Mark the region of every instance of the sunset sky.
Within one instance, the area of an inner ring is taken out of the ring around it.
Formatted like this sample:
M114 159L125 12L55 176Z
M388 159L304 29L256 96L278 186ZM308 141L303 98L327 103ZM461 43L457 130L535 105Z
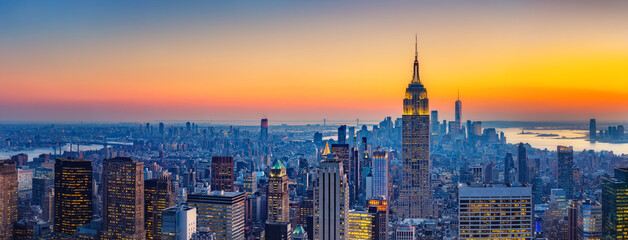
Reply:
M265 116L272 120L347 120L354 119L377 120L389 116L400 117L405 88L411 79L415 32L419 36L420 77L428 90L431 110L438 110L442 119L453 120L454 100L459 89L463 105L463 119L481 120L584 121L593 118L609 121L628 120L628 1L612 1L269 1L196 1L183 3L168 1L44 1L0 1L0 121L145 121L168 120L255 120Z

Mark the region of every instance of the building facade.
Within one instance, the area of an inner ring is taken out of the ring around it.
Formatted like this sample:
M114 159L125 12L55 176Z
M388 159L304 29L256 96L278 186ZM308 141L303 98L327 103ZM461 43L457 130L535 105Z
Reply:
M78 159L58 159L55 161L54 210L54 232L72 235L79 226L89 223L92 219L93 210L92 203L93 186L92 183L92 166L91 161Z
M233 157L229 156L213 156L211 164L211 191L235 191L234 185L235 177L234 173L235 167Z
M244 240L245 214L245 200L246 194L239 192L213 191L207 194L203 194L197 193L188 195L187 205L197 209L197 231L202 232L215 234L215 239L220 240L225 240L229 239L240 240Z
M188 206L180 206L176 207L172 207L162 210L162 217L161 240L190 240L192 236L197 230L197 216L196 209Z
M574 172L573 167L574 169L573 147L557 146L558 170L558 187L565 190L567 199L574 199Z
M286 223L290 221L289 216L290 209L289 204L289 196L288 177L286 173L286 168L280 160L277 160L273 165L270 171L267 196L267 223Z
M162 228L162 211L175 205L175 197L172 190L172 178L168 175L162 175L154 179L145 180L144 200L145 206L145 219L146 239L160 239Z
M348 224L349 202L347 178L344 172L342 163L338 158L334 158L327 148L326 155L326 159L319 164L318 174L318 178L316 183L314 197L315 201L314 206L314 240L341 240L348 239Z
M13 226L17 223L18 213L18 177L15 163L11 160L2 160L0 163L0 240L13 240Z

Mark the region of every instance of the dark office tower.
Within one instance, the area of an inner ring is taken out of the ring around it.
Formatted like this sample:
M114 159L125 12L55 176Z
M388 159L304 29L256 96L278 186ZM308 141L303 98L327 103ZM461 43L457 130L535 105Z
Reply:
M511 153L507 153L505 158L504 161L504 182L506 183L510 183L512 182L511 171L514 166L514 161Z
M341 125L338 129L338 144L345 144L346 142L346 125Z
M52 185L52 180L48 178L33 178L32 181L32 197L31 201L32 205L36 205L41 206L42 204L42 198L43 200L45 194L51 191Z
M349 186L350 192L349 196L350 202L350 206L354 206L357 201L357 196L359 195L362 184L362 167L361 162L359 156L359 152L357 149L357 145L351 148L350 156L351 166L350 174L348 175L349 181Z
M373 199L368 201L368 209L369 213L373 214L373 218L372 239L375 240L387 240L388 226L388 204L387 200L381 200Z
M164 129L164 124L165 123L161 122L159 124L159 131L160 135L161 135L163 136L165 132Z
M565 189L567 199L573 199L574 186L573 171L573 164L574 166L573 157L573 147L557 146L558 160L558 188Z
M191 123L190 122L186 122L186 129L189 133L191 130Z
M596 119L590 119L589 130L589 140L595 140L597 136L596 135L597 130Z
M10 160L1 160L0 163L0 240L13 240L13 228L15 223L17 223L18 213L18 177L15 163Z
M602 189L602 239L606 240L617 239L625 239L625 236L628 235L628 228L625 227L628 225L628 218L625 217L628 213L628 200L626 197L628 194L628 168L616 168L613 178L603 178Z
M89 223L92 219L92 195L93 191L92 178L92 168L91 161L78 159L57 159L55 163L54 196L54 231L60 233L72 235L79 226Z
M521 183L529 183L529 170L527 160L527 154L526 149L523 143L519 143L518 146L518 182Z
M292 240L292 231L291 224L288 222L282 222L280 223L266 223L265 226L265 239L270 240Z
M145 181L144 187L145 219L146 239L161 239L162 225L162 211L175 205L175 198L172 192L172 178L168 175L161 175L159 177Z
M455 121L461 124L462 124L461 119L462 103L459 96L459 91L458 93L458 98L455 103Z
M438 115L438 111L434 110L435 111L431 111L431 133L434 135L438 135L439 133L439 126Z
M399 202L399 216L402 218L428 218L432 214L430 174L430 138L429 115L429 106L427 94L427 90L421 82L419 76L418 50L415 49L415 57L412 82L407 87L403 104L402 152L403 158L403 179Z
M234 172L234 164L233 157L229 156L213 156L211 166L212 167L211 172L211 191L234 191L234 183L235 179Z
M332 144L331 147L331 153L341 161L342 161L343 165L344 172L347 176L348 177L351 175L350 172L352 166L352 162L350 158L349 145L350 144Z
M267 223L289 223L289 214L290 216L288 178L285 167L279 159L273 165L270 171L268 183L267 202Z
M260 141L263 142L267 142L268 140L268 119L265 118L261 120L260 138Z
M142 240L146 238L144 211L144 184L143 163L134 161L130 158L124 157L117 157L103 160L102 181L102 207L103 211L102 232L101 238L107 239Z
M578 208L574 201L573 203L569 203L567 208L568 214L568 230L567 228L568 234L568 240L577 240L578 238ZM592 225L594 224L586 223L588 225Z
M494 181L493 174L493 170L495 166L495 163L491 162L486 167L484 175L484 183L490 183Z

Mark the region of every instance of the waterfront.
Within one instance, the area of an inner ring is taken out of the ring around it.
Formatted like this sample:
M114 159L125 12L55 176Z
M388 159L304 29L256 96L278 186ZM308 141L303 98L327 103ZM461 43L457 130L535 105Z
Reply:
M24 153L28 155L29 161L32 161L34 157L38 157L41 154L47 154L54 153L53 148L39 148L27 149L20 151L0 151L0 159L7 159L14 155L21 154L19 153ZM104 145L96 144L90 145L81 145L80 148L81 151L98 150L102 149ZM67 144L62 147L62 151L70 151L70 144ZM76 150L76 144L73 145L73 150Z
M508 143L516 143L520 142L529 143L533 148L546 149L555 151L558 145L569 146L573 146L574 151L593 150L597 152L602 151L612 151L617 155L628 154L628 143L618 143L592 142L588 141L588 131L584 130L563 130L527 129L524 132L532 134L521 134L521 128L497 128L496 131L500 132L504 132ZM555 134L559 136L537 136L537 134Z

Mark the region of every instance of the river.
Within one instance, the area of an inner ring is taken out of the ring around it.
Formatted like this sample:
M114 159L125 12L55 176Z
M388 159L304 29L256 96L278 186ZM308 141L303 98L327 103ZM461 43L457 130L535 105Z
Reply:
M525 130L525 132L543 134L555 134L560 136L537 136L537 134L521 134L521 128L496 128L497 132L504 132L508 143L516 143L521 142L528 143L535 148L552 150L555 151L558 145L569 146L573 146L574 151L591 150L598 152L603 150L612 151L616 154L628 154L628 143L618 143L592 142L588 141L588 131L584 130L538 130L534 129L530 130Z

